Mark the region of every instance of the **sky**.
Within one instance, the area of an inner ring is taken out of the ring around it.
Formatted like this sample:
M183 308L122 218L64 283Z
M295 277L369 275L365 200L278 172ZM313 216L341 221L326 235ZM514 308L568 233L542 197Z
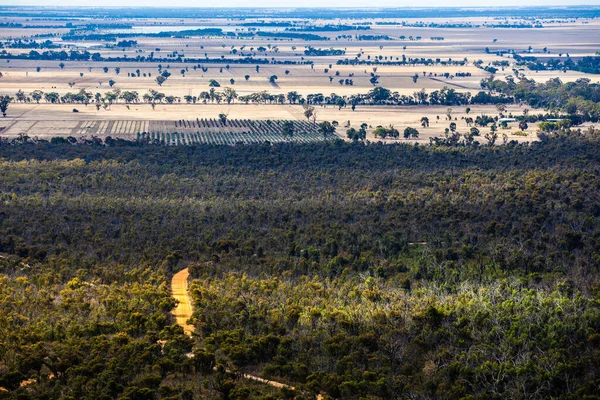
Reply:
M172 2L166 2L162 0L105 0L101 2L86 0L0 0L0 5L37 5L44 6L51 5L74 6L119 6L134 7L138 6L169 7L289 7L295 8L300 7L413 7L444 7L463 6L482 7L505 6L540 6L563 5L600 5L600 0L506 0L499 2L487 2L479 0L459 0L455 1L441 0L421 0L417 1L399 0L301 0L223 0L215 1L179 0Z

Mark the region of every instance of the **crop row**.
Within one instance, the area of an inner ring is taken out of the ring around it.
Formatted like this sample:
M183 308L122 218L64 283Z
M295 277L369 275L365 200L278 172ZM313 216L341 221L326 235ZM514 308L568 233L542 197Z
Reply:
M198 132L147 132L137 133L137 140L140 141L170 145L216 144L222 145L248 144L269 142L272 143L287 142L308 143L331 139L333 136L325 136L321 133L315 132L290 136L282 133L270 132L229 132L221 133L196 131Z
M285 124L292 123L294 131L300 133L308 133L316 130L316 125L306 121L267 120L232 119L223 121L219 119L201 119L197 118L196 120L182 120L174 121L172 126L168 121L153 121L150 131L154 130L161 131L165 130L171 132L174 125L174 131L179 132L193 133L197 131L202 131L211 130L219 132L243 132L248 131L255 132L260 131L277 132L282 130Z

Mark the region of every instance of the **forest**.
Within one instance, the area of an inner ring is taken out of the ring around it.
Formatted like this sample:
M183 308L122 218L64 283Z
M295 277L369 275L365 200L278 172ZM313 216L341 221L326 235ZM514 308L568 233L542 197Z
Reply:
M600 130L563 129L542 136L539 142L493 146L473 144L457 146L328 142L306 144L165 146L123 141L72 144L66 141L0 141L0 399L315 399L318 393L326 399L598 399L600 391L600 181ZM187 337L170 313L176 303L169 290L169 277L186 266L190 271L196 333ZM295 389L279 389L240 378L242 372L294 385Z

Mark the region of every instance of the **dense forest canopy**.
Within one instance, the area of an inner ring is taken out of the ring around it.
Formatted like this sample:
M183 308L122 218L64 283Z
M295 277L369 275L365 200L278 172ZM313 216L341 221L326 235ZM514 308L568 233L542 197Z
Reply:
M598 277L600 265L600 133L595 129L546 135L541 142L500 146L429 146L346 143L170 147L118 142L115 146L1 142L0 149L0 382L0 399L71 399L314 398L317 393L342 399L415 398L598 398L600 383L600 287ZM174 272L189 267L197 335L188 339L169 313L174 305L167 283ZM294 385L296 390L283 390L236 378L238 372L247 372Z

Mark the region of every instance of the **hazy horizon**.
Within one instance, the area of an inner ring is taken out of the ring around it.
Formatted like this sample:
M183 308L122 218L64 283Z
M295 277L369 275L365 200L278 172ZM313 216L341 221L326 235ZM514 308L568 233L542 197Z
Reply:
M304 1L300 7L296 2L272 0L256 0L250 5L245 0L227 0L214 4L204 4L199 6L197 2L190 0L181 0L175 4L166 6L160 0L133 0L124 6L122 1L116 0L107 0L101 5L90 5L88 0L72 0L68 1L60 0L22 0L17 4L12 0L0 0L0 6L32 6L83 7L97 8L110 7L134 8L140 7L175 8L189 7L194 8L262 8L266 7L273 8L417 8L440 7L448 8L461 7L495 8L539 6L547 6L551 7L560 6L600 6L600 0L575 1L553 0L526 0L520 1L512 0L499 5L482 5L479 0L467 0L449 3L439 0L423 0L418 5L408 1L381 0L370 2L367 7L364 1L358 0L351 0L327 2L312 0Z

